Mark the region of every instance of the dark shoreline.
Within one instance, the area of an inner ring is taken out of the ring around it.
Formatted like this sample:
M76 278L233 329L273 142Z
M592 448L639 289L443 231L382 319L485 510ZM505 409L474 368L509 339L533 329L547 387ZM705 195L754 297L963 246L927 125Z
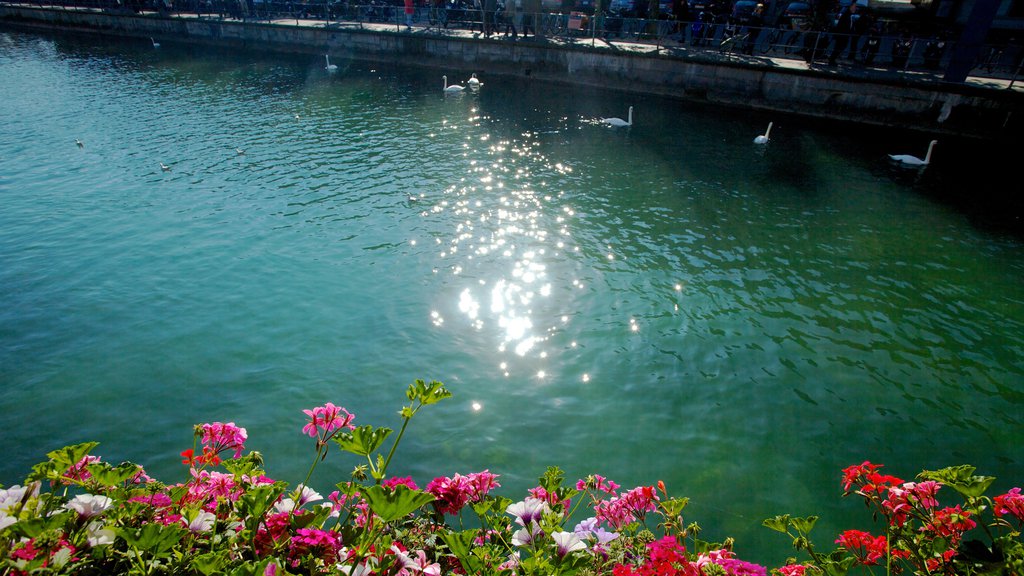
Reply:
M5 3L0 5L0 25L26 29L49 29L131 37L140 37L297 53L320 54L327 51L344 57L436 67L486 68L488 72L579 85L624 90L722 105L879 126L889 126L941 135L997 140L1010 139L1024 127L1024 86L993 79L970 78L964 83L946 83L937 74L900 72L860 66L827 67L792 59L724 56L677 47L572 40L511 42L507 40L478 38L466 30L436 32L420 27L410 33L390 24L336 23L329 25L315 20L248 21L180 15L117 13L92 9L43 8Z

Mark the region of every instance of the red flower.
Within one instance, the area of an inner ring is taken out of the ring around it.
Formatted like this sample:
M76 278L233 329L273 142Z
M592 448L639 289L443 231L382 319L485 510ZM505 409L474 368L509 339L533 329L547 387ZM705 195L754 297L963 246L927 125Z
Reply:
M840 545L857 558L858 562L865 565L875 565L879 559L885 557L887 548L886 543L886 538L883 536L873 536L867 532L856 530L847 530L841 534L835 543Z
M188 449L181 452L180 455L183 457L182 464L190 466L194 466L195 462L196 462L193 449Z

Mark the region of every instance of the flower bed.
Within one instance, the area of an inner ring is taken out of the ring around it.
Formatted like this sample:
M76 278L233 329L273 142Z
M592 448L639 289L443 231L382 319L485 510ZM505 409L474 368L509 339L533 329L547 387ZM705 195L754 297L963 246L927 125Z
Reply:
M188 574L282 575L286 574L411 575L469 574L536 575L766 575L769 569L737 558L731 540L719 544L700 540L700 525L682 520L688 499L670 496L663 482L626 489L597 473L568 485L560 469L551 467L518 502L496 494L500 477L487 470L432 479L422 490L412 479L387 476L387 469L411 420L421 408L451 397L442 383L417 381L408 387L399 433L385 427L355 426L352 413L330 403L307 411L303 431L313 439L315 452L307 477L294 487L264 476L260 453L244 453L247 431L231 422L196 425L192 448L181 452L188 480L168 485L152 479L135 463L110 464L91 454L95 442L70 446L48 453L48 460L34 467L24 484L0 490L0 572L4 574ZM825 553L809 539L817 518L782 515L764 521L766 527L788 535L800 557L770 571L781 576L842 575L854 569L920 574L1024 574L1024 547L1020 538L1024 514L1024 496L1017 487L992 499L984 495L994 479L976 475L969 465L922 472L913 483L881 472L881 465L865 462L842 471L843 494L861 497L881 523L878 535L850 529L834 538L835 547ZM364 460L326 499L308 487L308 481L333 445ZM479 528L462 529L462 515L475 516ZM940 494L959 497L956 505L940 505Z

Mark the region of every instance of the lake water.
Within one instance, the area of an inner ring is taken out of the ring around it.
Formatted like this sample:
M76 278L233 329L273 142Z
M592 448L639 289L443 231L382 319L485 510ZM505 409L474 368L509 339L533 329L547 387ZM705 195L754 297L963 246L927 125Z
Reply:
M709 540L737 536L741 557L771 564L790 554L789 542L759 525L763 518L782 513L825 515L815 539L826 548L842 527L870 525L860 503L840 500L839 468L870 458L907 479L921 469L971 462L1007 489L1024 479L1019 441L1024 437L1024 256L1012 154L987 143L941 139L934 164L921 174L889 166L886 153L924 154L929 135L817 122L485 74L480 93L444 96L441 75L463 83L471 71L409 68L334 59L341 70L328 76L320 58L230 51L105 38L36 35L0 30L0 412L3 422L0 483L15 484L48 450L93 439L106 461L132 459L166 482L184 478L178 452L191 445L192 424L220 420L248 427L250 448L264 452L271 476L299 483L314 455L301 410L331 401L356 413L356 423L397 426L404 389L415 377L444 381L455 398L419 413L391 469L424 485L434 476L488 469L501 475L502 493L517 499L549 465L560 465L572 480L596 471L628 487L664 480L672 492L692 498L685 520L703 523ZM346 478L356 460L333 451L312 481L323 490ZM606 129L595 118L624 115L631 104L636 112L630 129ZM767 148L751 143L770 121L776 123Z

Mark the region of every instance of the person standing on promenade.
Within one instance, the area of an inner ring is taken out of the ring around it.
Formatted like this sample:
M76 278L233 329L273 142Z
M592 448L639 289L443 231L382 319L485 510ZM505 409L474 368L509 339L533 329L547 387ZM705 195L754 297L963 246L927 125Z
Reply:
M536 39L538 36L538 28L541 9L541 0L522 0L523 16L522 35L525 39L528 31L532 32Z
M406 31L411 31L413 21L413 17L415 10L414 0L404 0L404 9L405 15Z
M483 21L482 30L485 38L489 38L495 31L495 19L497 7L497 0L483 0Z
M835 65L838 57L844 52L850 41L851 35L855 33L854 23L857 18L857 12L858 6L856 2L852 2L846 9L842 11L833 29L834 35L834 44L828 60L830 66Z
M519 4L520 0L505 0L504 15L506 25L505 32L505 36L509 37L509 31L511 31L511 37L514 41L518 39L517 28L518 23L517 21L521 16L521 12L519 8Z

